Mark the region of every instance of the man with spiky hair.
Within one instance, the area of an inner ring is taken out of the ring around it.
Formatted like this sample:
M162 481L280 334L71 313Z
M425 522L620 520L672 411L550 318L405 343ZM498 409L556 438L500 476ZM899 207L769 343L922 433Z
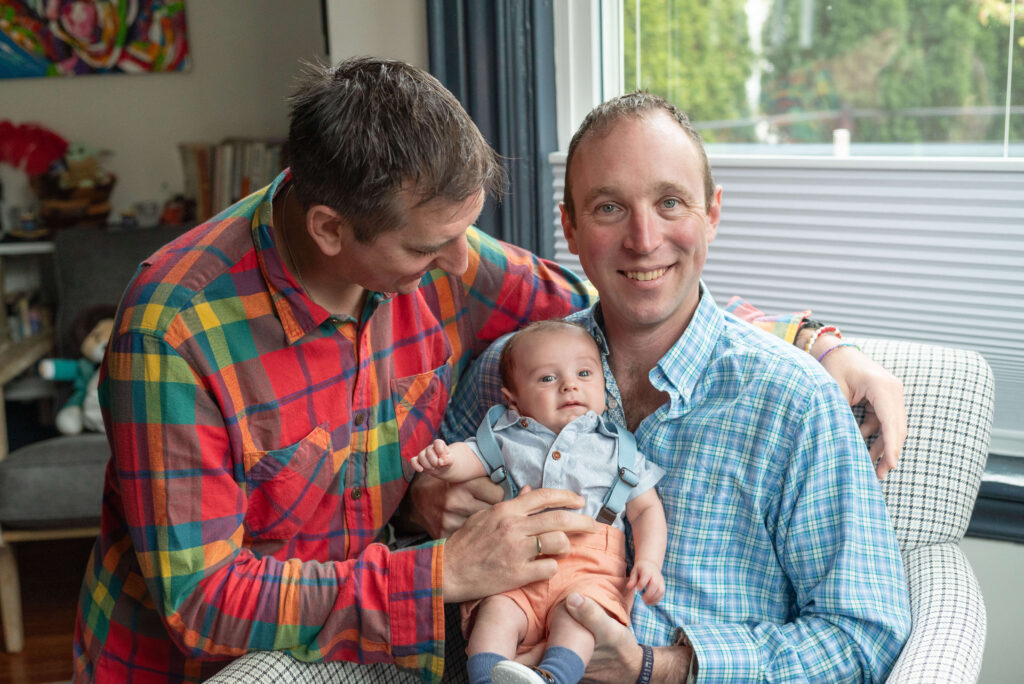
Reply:
M101 396L113 459L107 473L100 535L87 569L75 626L76 682L201 681L248 650L289 649L297 659L392 663L427 679L440 677L444 653L444 603L484 597L498 587L511 589L554 573L530 552L536 534L590 527L587 518L567 512L581 503L575 494L545 489L483 516L484 527L454 534L446 540L393 551L379 542L413 475L406 461L434 439L452 387L473 358L492 340L535 319L565 315L592 302L591 289L571 273L473 229L487 193L499 197L505 180L500 161L454 96L429 74L401 62L358 57L333 67L309 66L292 98L287 169L269 185L180 237L146 260L126 290L103 368Z

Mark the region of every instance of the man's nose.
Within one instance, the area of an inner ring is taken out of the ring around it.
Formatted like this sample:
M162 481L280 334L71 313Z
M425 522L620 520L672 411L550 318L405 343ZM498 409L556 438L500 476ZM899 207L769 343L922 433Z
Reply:
M625 247L635 252L643 254L652 253L661 243L661 234L659 226L659 220L652 210L644 208L633 211L629 221L628 230L624 243Z
M450 244L442 249L436 260L436 265L448 273L455 276L461 276L468 269L468 242L464 234Z

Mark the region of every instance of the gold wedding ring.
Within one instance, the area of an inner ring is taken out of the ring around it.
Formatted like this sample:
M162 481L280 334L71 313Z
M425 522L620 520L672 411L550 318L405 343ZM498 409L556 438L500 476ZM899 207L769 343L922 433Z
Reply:
M543 553L541 541L539 536L535 536L535 538L537 549L537 557L538 557L544 554Z

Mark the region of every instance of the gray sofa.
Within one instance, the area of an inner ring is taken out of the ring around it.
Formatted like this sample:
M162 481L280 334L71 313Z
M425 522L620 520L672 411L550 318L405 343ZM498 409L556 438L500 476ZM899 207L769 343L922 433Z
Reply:
M3 617L6 650L11 653L21 650L23 639L18 576L12 548L18 541L94 536L98 529L104 474L110 453L103 433L84 432L78 435L60 436L29 444L14 451L0 462L0 611ZM58 230L54 238L53 267L57 304L54 323L55 357L78 358L79 350L71 348L72 328L81 313L97 306L116 306L126 285L140 262L159 247L182 233L185 228L177 226L148 229L111 231L88 227Z

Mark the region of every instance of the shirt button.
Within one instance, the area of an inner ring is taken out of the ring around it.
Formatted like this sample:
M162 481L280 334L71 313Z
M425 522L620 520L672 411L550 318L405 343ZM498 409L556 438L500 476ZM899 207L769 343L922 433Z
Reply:
M554 451L552 454L552 458L555 460L559 460L560 459L562 455L559 451Z
M364 414L360 413L356 413L353 419L353 423L357 426L362 425L365 419Z
M528 421L526 418L522 418L519 422L520 422L521 427L525 428L528 427Z
M618 407L618 401L614 399L610 399L608 403L609 408L614 409Z
M362 489L359 487L354 487L351 493L351 497L353 500L357 500L361 498L362 494Z

